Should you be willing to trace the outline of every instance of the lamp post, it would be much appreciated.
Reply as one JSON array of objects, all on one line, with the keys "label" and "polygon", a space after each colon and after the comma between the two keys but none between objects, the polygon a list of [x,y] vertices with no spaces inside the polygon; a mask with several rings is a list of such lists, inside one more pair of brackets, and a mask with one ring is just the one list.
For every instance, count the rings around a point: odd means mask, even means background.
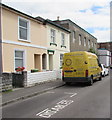
[{"label": "lamp post", "polygon": [[2,64],[2,27],[1,23],[2,15],[1,16],[2,12],[2,7],[1,0],[0,1],[0,75],[1,75],[3,71]]}]

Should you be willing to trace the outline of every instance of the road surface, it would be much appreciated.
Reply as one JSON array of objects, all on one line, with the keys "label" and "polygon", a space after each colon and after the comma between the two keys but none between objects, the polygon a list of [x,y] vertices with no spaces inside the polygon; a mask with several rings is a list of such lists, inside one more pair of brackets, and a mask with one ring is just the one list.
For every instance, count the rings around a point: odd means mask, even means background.
[{"label": "road surface", "polygon": [[110,118],[110,75],[103,78],[102,81],[98,81],[93,84],[93,86],[88,86],[81,84],[79,84],[65,85],[61,87],[44,93],[24,100],[23,101],[19,101],[15,103],[10,104],[3,107],[3,118]]}]

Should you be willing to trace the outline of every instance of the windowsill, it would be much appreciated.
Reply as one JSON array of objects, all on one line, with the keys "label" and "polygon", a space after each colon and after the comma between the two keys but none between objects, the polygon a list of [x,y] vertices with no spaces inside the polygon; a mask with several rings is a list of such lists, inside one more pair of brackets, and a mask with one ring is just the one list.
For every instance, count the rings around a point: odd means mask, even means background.
[{"label": "windowsill", "polygon": [[61,49],[62,47],[66,48],[66,46],[62,45],[61,44]]},{"label": "windowsill", "polygon": [[55,43],[50,43],[50,45],[54,45],[57,46],[57,44]]},{"label": "windowsill", "polygon": [[30,43],[32,41],[30,40],[18,39],[20,41],[26,42]]}]

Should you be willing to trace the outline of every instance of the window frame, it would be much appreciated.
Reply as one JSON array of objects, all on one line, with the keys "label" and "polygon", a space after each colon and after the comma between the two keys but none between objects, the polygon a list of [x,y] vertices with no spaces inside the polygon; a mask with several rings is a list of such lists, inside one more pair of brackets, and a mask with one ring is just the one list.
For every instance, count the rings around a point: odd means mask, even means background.
[{"label": "window frame", "polygon": [[65,46],[65,34],[63,33],[61,33],[61,45],[64,46]]},{"label": "window frame", "polygon": [[92,40],[92,46],[94,49],[94,42]]},{"label": "window frame", "polygon": [[84,38],[84,46],[86,46],[86,40],[87,40],[85,36]]},{"label": "window frame", "polygon": [[60,67],[62,67],[63,59],[64,54],[61,53],[60,56]]},{"label": "window frame", "polygon": [[73,43],[75,43],[76,37],[76,31],[74,30],[72,34],[73,34]]},{"label": "window frame", "polygon": [[[18,40],[27,42],[31,42],[30,37],[30,20],[24,18],[19,16],[18,19]],[[22,20],[26,22],[27,22],[27,29],[26,27],[27,33],[27,39],[24,39],[20,38],[20,27],[25,29],[25,27],[20,26],[20,20]]]},{"label": "window frame", "polygon": [[82,37],[80,33],[79,36],[79,45],[82,45]]},{"label": "window frame", "polygon": [[89,38],[88,43],[88,48],[92,47],[91,46],[91,42]]},{"label": "window frame", "polygon": [[[25,60],[26,52],[27,51],[20,49],[14,49],[14,70],[15,72],[16,64],[15,66],[16,62],[16,58],[15,54],[16,56],[16,51],[24,52],[23,53],[23,59],[22,57],[23,62],[23,66],[22,67],[23,67],[27,68],[26,67],[26,63],[25,65],[26,58]],[[20,65],[17,67],[21,67]]]},{"label": "window frame", "polygon": [[[50,43],[56,43],[56,30],[55,30],[51,28],[50,31],[50,36],[51,40]],[[53,34],[52,35],[52,33],[53,33]]]}]

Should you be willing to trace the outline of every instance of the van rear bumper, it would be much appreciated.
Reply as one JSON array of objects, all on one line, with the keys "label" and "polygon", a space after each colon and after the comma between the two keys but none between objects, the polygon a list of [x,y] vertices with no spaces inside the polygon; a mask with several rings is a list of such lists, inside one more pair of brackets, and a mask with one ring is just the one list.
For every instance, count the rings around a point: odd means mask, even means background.
[{"label": "van rear bumper", "polygon": [[91,77],[64,77],[61,79],[65,82],[70,82],[74,83],[83,82],[81,83],[89,82],[91,79]]}]

